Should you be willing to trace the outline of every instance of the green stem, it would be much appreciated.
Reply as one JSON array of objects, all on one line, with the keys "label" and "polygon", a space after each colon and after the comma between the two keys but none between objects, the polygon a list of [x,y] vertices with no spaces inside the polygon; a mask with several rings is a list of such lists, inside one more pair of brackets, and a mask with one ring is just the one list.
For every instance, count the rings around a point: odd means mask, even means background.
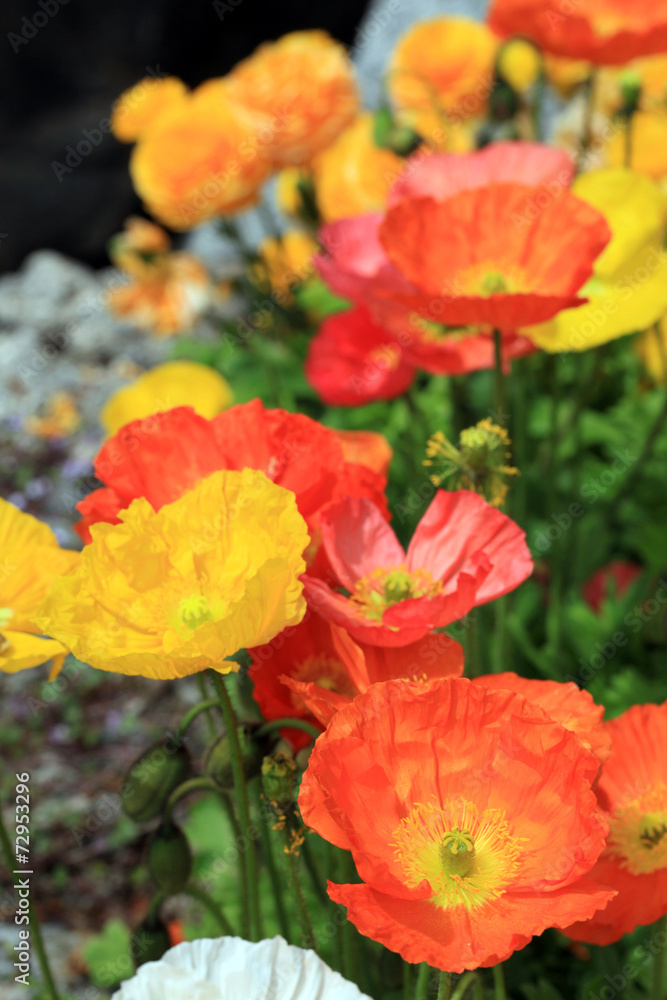
[{"label": "green stem", "polygon": [[[199,672],[196,676],[202,700],[208,700],[209,696],[206,683],[206,674],[203,672]],[[216,729],[214,720],[211,712],[207,712],[206,717],[207,722],[208,738],[209,742],[212,742],[216,736]]]},{"label": "green stem", "polygon": [[665,393],[663,403],[647,437],[641,452],[633,467],[633,476],[630,475],[630,470],[627,471],[619,489],[611,501],[613,505],[617,505],[620,499],[625,496],[631,485],[636,482],[646,462],[650,457],[653,447],[667,417],[667,393]]},{"label": "green stem", "polygon": [[403,1000],[412,1000],[412,965],[406,961],[403,961]]},{"label": "green stem", "polygon": [[[52,1000],[59,1000],[59,994],[52,974],[42,936],[40,924],[32,903],[29,898],[28,912],[30,933],[32,942],[36,951],[47,991]],[[10,878],[14,870],[15,858],[11,843],[5,827],[0,809],[0,842]]]},{"label": "green stem", "polygon": [[195,886],[187,885],[180,891],[192,897],[206,907],[215,918],[224,934],[230,936],[235,936],[236,932],[228,919],[217,902],[212,899],[206,892]]},{"label": "green stem", "polygon": [[299,918],[301,925],[303,938],[301,947],[313,949],[317,954],[318,950],[312,924],[303,892],[298,871],[297,858],[295,852],[289,824],[285,823],[284,829],[286,862],[294,900],[297,904]]},{"label": "green stem", "polygon": [[187,795],[194,791],[203,790],[219,793],[220,789],[211,778],[201,776],[186,780],[174,790],[167,801],[164,812],[164,818],[169,819],[177,803]]},{"label": "green stem", "polygon": [[507,647],[508,632],[506,627],[507,615],[507,604],[509,595],[505,595],[494,602],[494,609],[495,621],[491,668],[494,673],[501,673],[509,667],[509,653]]},{"label": "green stem", "polygon": [[237,728],[237,722],[229,694],[222,679],[215,671],[211,670],[210,674],[222,711],[229,745],[230,759],[242,836],[246,850],[247,882],[248,901],[250,916],[250,940],[256,940],[259,928],[259,892],[257,859],[255,842],[251,834],[250,811],[247,787]]},{"label": "green stem", "polygon": [[595,99],[596,71],[593,69],[586,83],[585,102],[585,110],[583,127],[577,161],[578,170],[580,171],[584,168],[592,140],[593,123]]},{"label": "green stem", "polygon": [[422,963],[419,968],[419,969],[415,994],[415,1000],[427,1000],[428,996],[428,990],[431,973],[431,967],[426,963]]},{"label": "green stem", "polygon": [[281,935],[290,943],[292,942],[289,918],[285,905],[283,885],[273,852],[273,844],[266,818],[265,810],[260,806],[258,813],[258,820],[262,841],[263,853],[273,892],[277,918]]},{"label": "green stem", "polygon": [[322,877],[315,859],[311,848],[308,833],[301,848],[305,865],[309,875],[313,889],[320,901],[329,908],[330,902],[326,889],[324,880]]},{"label": "green stem", "polygon": [[477,972],[473,971],[469,971],[464,974],[458,982],[456,987],[451,996],[451,1000],[461,1000],[469,987],[473,985],[475,1000],[482,1000],[483,993],[480,978]]},{"label": "green stem", "polygon": [[[665,974],[665,956],[667,946],[664,939],[658,951],[654,956],[653,964],[652,983],[651,1000],[663,1000],[667,994],[664,986]],[[654,926],[657,932],[662,934],[663,939],[667,938],[667,914],[657,921]]]},{"label": "green stem", "polygon": [[633,153],[633,128],[634,110],[626,114],[626,122],[624,148],[624,165],[626,169],[631,169]]},{"label": "green stem", "polygon": [[263,724],[256,732],[256,736],[260,738],[282,728],[292,728],[301,730],[316,739],[322,734],[322,730],[313,724],[303,719],[284,717]]},{"label": "green stem", "polygon": [[[250,934],[250,919],[249,902],[247,888],[248,880],[246,856],[244,851],[239,849],[237,853],[238,860],[239,892],[241,903],[242,936],[248,938]],[[243,838],[240,824],[235,811],[233,797],[228,790],[224,790],[221,796],[233,831],[234,841],[237,845],[243,843]]]},{"label": "green stem", "polygon": [[497,963],[492,969],[495,993],[495,1000],[507,1000],[507,996],[502,965]]},{"label": "green stem", "polygon": [[495,382],[495,403],[497,414],[497,423],[504,427],[504,419],[506,415],[506,408],[507,402],[506,397],[505,378],[502,361],[502,332],[498,329],[494,329]]},{"label": "green stem", "polygon": [[[192,723],[201,713],[210,709],[219,707],[217,699],[208,699],[193,706],[184,716],[179,725],[178,730],[179,735],[183,735]],[[208,714],[209,737],[214,738],[215,732],[211,732],[212,720]]]},{"label": "green stem", "polygon": [[437,997],[437,1000],[449,1000],[451,989],[451,979],[452,981],[451,973],[445,971],[441,971],[439,981],[439,985]]}]

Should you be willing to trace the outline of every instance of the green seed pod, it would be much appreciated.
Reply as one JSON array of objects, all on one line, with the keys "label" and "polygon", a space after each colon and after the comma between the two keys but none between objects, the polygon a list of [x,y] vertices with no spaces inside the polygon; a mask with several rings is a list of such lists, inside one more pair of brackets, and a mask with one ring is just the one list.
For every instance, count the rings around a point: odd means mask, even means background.
[{"label": "green seed pod", "polygon": [[192,855],[187,837],[177,825],[170,821],[166,821],[158,828],[150,842],[148,853],[148,865],[152,876],[160,889],[171,894],[178,892],[188,882],[192,868]]},{"label": "green seed pod", "polygon": [[505,82],[497,81],[489,100],[490,112],[491,119],[496,122],[505,122],[513,119],[519,109],[519,98],[515,91]]},{"label": "green seed pod", "polygon": [[626,70],[620,75],[619,85],[624,104],[623,110],[626,115],[632,115],[637,109],[640,102],[642,91],[642,80],[640,75],[636,71]]},{"label": "green seed pod", "polygon": [[263,791],[268,800],[276,806],[281,812],[293,806],[294,796],[296,763],[293,757],[281,752],[264,757],[261,770]]},{"label": "green seed pod", "polygon": [[136,968],[147,962],[159,960],[171,946],[169,935],[166,927],[159,918],[153,918],[147,917],[141,922],[132,935],[131,944],[131,954]]},{"label": "green seed pod", "polygon": [[138,822],[144,822],[155,818],[160,815],[169,797],[176,787],[186,779],[190,772],[190,761],[188,753],[182,743],[161,742],[150,747],[134,762],[127,775],[121,793],[123,809],[129,817]]},{"label": "green seed pod", "polygon": [[[233,776],[228,738],[224,735],[216,740],[209,748],[204,759],[204,772],[223,788],[233,788]],[[248,735],[243,726],[238,726],[237,731],[246,778],[249,780],[259,774],[262,763],[262,752],[255,742]]]}]

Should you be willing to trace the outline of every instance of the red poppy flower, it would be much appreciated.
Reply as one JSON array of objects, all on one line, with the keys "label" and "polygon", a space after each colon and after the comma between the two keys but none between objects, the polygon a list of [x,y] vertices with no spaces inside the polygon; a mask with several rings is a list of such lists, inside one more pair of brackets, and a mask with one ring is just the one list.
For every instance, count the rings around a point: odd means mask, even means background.
[{"label": "red poppy flower", "polygon": [[616,890],[617,894],[604,911],[585,922],[577,923],[565,930],[575,940],[604,945],[614,942],[640,925],[651,924],[667,913],[667,701],[661,705],[650,704],[634,706],[619,717],[605,724],[612,738],[612,752],[602,771],[598,787],[599,802],[609,815],[610,829],[605,850],[591,873],[592,877]]},{"label": "red poppy flower", "polygon": [[592,751],[603,764],[611,753],[611,738],[603,722],[604,707],[596,704],[589,692],[581,689],[573,682],[564,683],[546,680],[527,679],[511,672],[479,676],[474,679],[473,684],[496,690],[509,690],[524,697],[544,710],[549,717],[577,735],[586,748]]},{"label": "red poppy flower", "polygon": [[[252,661],[250,676],[254,683],[254,696],[264,717],[269,720],[287,717],[306,719],[324,730],[338,710],[376,682],[397,678],[426,680],[434,677],[461,676],[463,669],[463,650],[460,644],[443,633],[433,633],[410,645],[398,648],[375,647],[355,643],[345,631],[309,610],[300,625],[288,629],[263,646],[250,650]],[[310,743],[310,737],[300,730],[285,728],[280,733],[298,749]]]},{"label": "red poppy flower", "polygon": [[398,339],[391,333],[378,325],[365,307],[359,306],[351,310],[335,314],[326,319],[310,343],[305,366],[306,379],[326,404],[333,406],[360,406],[376,400],[390,400],[405,393],[415,379],[415,367],[406,361]]},{"label": "red poppy flower", "polygon": [[642,575],[643,570],[641,566],[622,560],[616,560],[599,569],[592,574],[582,588],[583,597],[590,607],[598,614],[601,610],[603,602],[612,593],[619,598],[623,597],[635,580]]},{"label": "red poppy flower", "polygon": [[548,927],[566,927],[575,912],[591,915],[614,894],[586,877],[603,847],[607,828],[591,786],[600,766],[596,757],[570,732],[524,698],[509,691],[493,691],[459,678],[424,682],[394,681],[377,684],[339,711],[315,745],[300,790],[299,803],[305,823],[338,847],[351,851],[363,884],[329,885],[329,897],[347,907],[347,916],[363,934],[377,940],[412,963],[424,962],[452,972],[497,964]]},{"label": "red poppy flower", "polygon": [[406,553],[374,504],[366,499],[346,499],[325,509],[321,517],[322,546],[334,574],[332,582],[348,591],[349,597],[336,591],[324,580],[304,576],[305,592],[310,606],[335,623],[344,627],[355,640],[381,646],[403,646],[415,642],[437,627],[442,627],[466,615],[472,607],[492,601],[515,588],[532,573],[533,565],[522,528],[474,492],[464,490],[452,492],[438,491],[417,527]]},{"label": "red poppy flower", "polygon": [[163,504],[173,501],[202,478],[220,469],[259,468],[273,481],[295,493],[300,512],[308,522],[311,532],[316,530],[320,508],[330,502],[346,495],[370,498],[387,512],[384,495],[385,479],[375,471],[345,460],[342,443],[334,431],[301,414],[292,414],[280,409],[265,409],[261,401],[257,399],[232,407],[210,421],[200,417],[189,407],[179,407],[127,425],[103,445],[95,461],[96,474],[106,485],[92,493],[76,506],[83,516],[76,529],[85,541],[90,541],[89,525],[102,521],[118,523],[118,512],[128,506],[134,498],[144,496],[157,511]]},{"label": "red poppy flower", "polygon": [[611,236],[604,216],[566,190],[572,175],[571,163],[561,154],[527,143],[525,162],[521,164],[521,144],[502,144],[470,156],[433,156],[422,159],[397,182],[392,202],[384,215],[375,213],[332,223],[321,230],[320,240],[327,253],[315,259],[323,278],[339,294],[367,305],[381,325],[403,336],[406,358],[415,326],[417,341],[423,340],[424,324],[437,336],[451,333],[450,327],[488,326],[510,332],[534,321],[530,317],[550,318],[562,309],[582,303],[576,293],[592,274],[593,263]]},{"label": "red poppy flower", "polygon": [[667,51],[667,2],[660,0],[589,0],[584,3],[564,5],[561,0],[494,0],[488,18],[489,26],[500,35],[521,35],[529,37],[544,51],[570,59],[583,60],[602,65],[624,64],[634,59]]}]

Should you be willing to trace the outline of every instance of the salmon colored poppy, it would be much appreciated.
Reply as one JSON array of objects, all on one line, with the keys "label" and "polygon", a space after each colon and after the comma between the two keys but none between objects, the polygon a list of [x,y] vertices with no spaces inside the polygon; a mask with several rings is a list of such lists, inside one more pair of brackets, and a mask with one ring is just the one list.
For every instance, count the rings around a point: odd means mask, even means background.
[{"label": "salmon colored poppy", "polygon": [[544,51],[570,59],[585,60],[602,65],[624,64],[635,58],[667,51],[667,3],[663,0],[588,0],[586,2],[566,5],[560,0],[493,0],[488,16],[488,23],[493,30],[504,36],[517,34],[529,37]]},{"label": "salmon colored poppy", "polygon": [[[406,552],[376,506],[367,499],[348,498],[323,510],[320,521],[322,544],[335,578],[331,582],[306,576],[304,589],[310,606],[334,623],[344,626],[355,640],[381,646],[405,646],[420,639],[435,628],[443,627],[467,614],[475,606],[487,603],[513,590],[531,574],[533,565],[523,531],[509,518],[471,491],[438,491],[421,519]],[[336,585],[347,590],[349,597],[335,590]]]},{"label": "salmon colored poppy", "polygon": [[[375,683],[396,678],[424,680],[436,677],[461,676],[464,663],[463,650],[460,644],[444,633],[431,633],[415,643],[401,647],[380,647],[356,643],[345,630],[327,621],[309,609],[301,624],[282,633],[265,646],[250,650],[253,663],[249,673],[254,683],[254,696],[265,718],[269,720],[283,717],[302,718],[325,728],[338,710]],[[283,729],[282,733],[298,748],[307,745],[311,737],[298,730]]]},{"label": "salmon colored poppy", "polygon": [[601,613],[603,602],[609,597],[622,598],[634,581],[642,575],[644,569],[639,565],[623,560],[614,560],[594,572],[585,583],[582,589],[584,599],[594,612]]},{"label": "salmon colored poppy", "polygon": [[602,945],[610,944],[639,926],[653,923],[667,913],[667,702],[661,705],[649,704],[635,706],[606,724],[612,740],[612,753],[603,769],[598,788],[599,801],[609,815],[610,829],[605,849],[590,876],[616,890],[617,894],[604,910],[585,922],[578,922],[564,931],[575,940]]},{"label": "salmon colored poppy", "polygon": [[315,745],[300,789],[299,804],[305,823],[340,848],[351,851],[362,884],[328,885],[330,898],[347,907],[347,915],[360,931],[413,963],[423,962],[454,973],[499,963],[549,927],[563,927],[572,922],[572,913],[594,914],[614,893],[587,877],[603,847],[608,828],[591,786],[599,770],[599,760],[570,732],[524,698],[510,691],[493,691],[461,679],[437,679],[424,684],[398,680],[377,684],[339,711]]},{"label": "salmon colored poppy", "polygon": [[414,366],[407,361],[397,337],[374,322],[373,317],[365,307],[359,306],[351,310],[334,314],[326,319],[310,343],[305,364],[306,379],[326,404],[333,406],[360,406],[376,400],[388,400],[404,394],[413,383],[416,372]]},{"label": "salmon colored poppy", "polygon": [[603,721],[604,707],[596,704],[590,694],[572,682],[563,683],[554,681],[528,679],[511,672],[479,676],[471,683],[495,690],[508,690],[520,695],[544,710],[549,717],[577,735],[586,748],[592,751],[603,765],[611,753],[611,738]]},{"label": "salmon colored poppy", "polygon": [[354,121],[338,138],[335,142],[315,158],[312,165],[317,204],[322,219],[328,222],[384,208],[393,181],[404,169],[404,160],[391,150],[379,147],[374,141],[374,118],[369,112]]},{"label": "salmon colored poppy", "polygon": [[314,155],[329,145],[354,118],[358,112],[359,102],[351,61],[344,47],[321,30],[291,32],[274,42],[264,43],[251,56],[237,64],[227,78],[231,96],[253,114],[257,124],[257,143],[263,145],[263,154],[276,166],[301,165],[309,163]]},{"label": "salmon colored poppy", "polygon": [[178,407],[126,425],[103,445],[95,461],[96,476],[106,485],[94,491],[76,506],[83,518],[75,527],[85,542],[90,540],[90,526],[100,521],[118,523],[119,513],[138,497],[145,497],[155,510],[179,497],[201,479],[218,470],[252,468],[261,470],[273,481],[296,494],[299,511],[306,518],[312,533],[316,528],[320,508],[343,495],[370,497],[386,511],[384,493],[385,479],[371,469],[345,460],[342,445],[335,432],[303,415],[268,409],[257,399],[245,404],[233,406],[210,421],[200,417],[189,407]]},{"label": "salmon colored poppy", "polygon": [[316,259],[321,275],[336,293],[367,305],[381,324],[397,333],[425,321],[443,334],[448,328],[484,324],[512,332],[530,315],[554,315],[562,308],[582,302],[576,292],[592,272],[593,264],[611,236],[603,215],[568,192],[573,167],[566,155],[529,143],[522,161],[522,144],[502,144],[484,152],[460,157],[449,155],[422,158],[397,181],[385,215],[371,214],[331,224],[323,228],[319,239],[327,253]]}]

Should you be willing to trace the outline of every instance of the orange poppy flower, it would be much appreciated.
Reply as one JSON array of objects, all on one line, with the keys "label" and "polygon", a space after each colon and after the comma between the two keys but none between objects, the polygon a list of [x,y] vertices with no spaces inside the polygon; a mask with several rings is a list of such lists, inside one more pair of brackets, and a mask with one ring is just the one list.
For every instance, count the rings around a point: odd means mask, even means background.
[{"label": "orange poppy flower", "polygon": [[[522,184],[504,183],[462,192],[440,203],[430,198],[408,198],[389,209],[379,229],[379,239],[391,263],[414,288],[414,292],[397,290],[396,298],[428,320],[449,325],[483,324],[511,330],[537,322],[528,316],[553,317],[558,311],[586,302],[576,294],[592,274],[593,264],[610,239],[610,231],[603,215],[565,190],[534,214],[536,189]],[[443,239],[448,251],[443,254]]]},{"label": "orange poppy flower", "polygon": [[[253,664],[249,672],[254,684],[254,696],[266,720],[284,717],[303,718],[325,729],[337,711],[359,694],[368,690],[371,684],[396,678],[425,680],[436,677],[461,677],[464,662],[462,646],[444,633],[433,633],[408,646],[397,648],[375,647],[355,642],[344,629],[326,621],[309,609],[299,626],[289,628],[263,646],[250,650]],[[311,738],[300,730],[284,729],[280,732],[298,748],[307,745]]]},{"label": "orange poppy flower", "polygon": [[546,680],[526,679],[512,672],[479,676],[471,682],[494,690],[509,690],[524,697],[544,710],[549,717],[577,735],[581,742],[596,755],[602,764],[607,760],[611,751],[611,738],[603,721],[604,707],[596,704],[589,692],[581,689],[573,682],[564,683]]},{"label": "orange poppy flower", "polygon": [[600,803],[609,815],[610,829],[606,847],[590,876],[616,890],[617,894],[604,910],[587,921],[578,923],[565,930],[574,940],[603,945],[612,943],[638,926],[651,924],[667,913],[667,701],[661,705],[649,704],[635,706],[605,725],[613,741],[611,756],[603,768],[598,788]]},{"label": "orange poppy flower", "polygon": [[517,34],[529,37],[544,51],[570,59],[585,60],[602,65],[624,64],[635,58],[667,51],[667,0],[588,0],[584,3],[565,4],[560,0],[494,0],[488,15],[488,23],[493,30],[504,36]]},{"label": "orange poppy flower", "polygon": [[224,81],[212,80],[170,105],[142,131],[130,161],[130,172],[135,189],[150,213],[166,225],[175,230],[188,230],[210,218],[239,211],[255,202],[262,184],[270,172],[270,166],[256,142],[257,123],[254,116],[233,100]]},{"label": "orange poppy flower", "polygon": [[608,828],[592,789],[600,761],[571,733],[523,697],[508,691],[493,691],[460,679],[440,679],[424,683],[396,680],[376,684],[335,715],[326,732],[316,741],[300,790],[299,803],[305,823],[335,845],[352,853],[362,884],[328,885],[330,898],[347,907],[347,916],[361,931],[413,963],[424,962],[453,973],[499,963],[548,927],[566,927],[575,913],[594,914],[614,893],[586,877],[602,850]]},{"label": "orange poppy flower", "polygon": [[345,459],[349,462],[361,464],[375,471],[383,476],[387,476],[390,464],[393,457],[393,450],[384,435],[376,432],[359,430],[334,430],[337,436],[341,442]]},{"label": "orange poppy flower", "polygon": [[255,144],[263,149],[263,155],[276,166],[299,165],[309,163],[313,156],[332,142],[357,114],[359,102],[351,63],[344,47],[322,30],[291,32],[275,42],[263,44],[248,58],[238,63],[227,78],[232,97],[252,113],[256,120]]}]

